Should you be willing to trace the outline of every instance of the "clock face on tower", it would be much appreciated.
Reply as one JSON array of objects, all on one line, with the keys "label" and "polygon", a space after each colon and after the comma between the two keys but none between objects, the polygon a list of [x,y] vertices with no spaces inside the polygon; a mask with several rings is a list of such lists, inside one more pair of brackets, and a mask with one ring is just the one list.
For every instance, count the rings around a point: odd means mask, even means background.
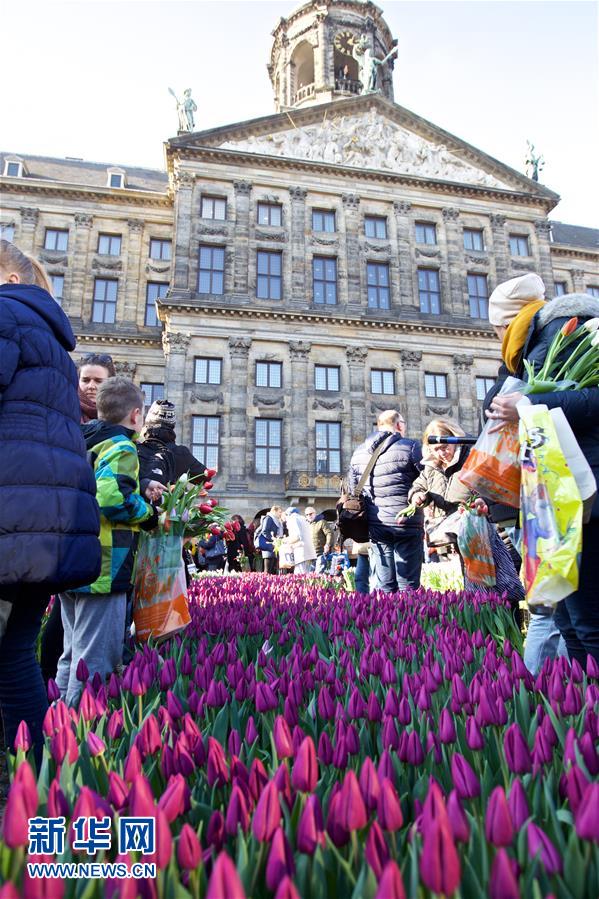
[{"label": "clock face on tower", "polygon": [[341,53],[348,56],[352,56],[352,49],[357,43],[357,37],[350,31],[346,30],[337,33],[334,39],[334,47]]}]

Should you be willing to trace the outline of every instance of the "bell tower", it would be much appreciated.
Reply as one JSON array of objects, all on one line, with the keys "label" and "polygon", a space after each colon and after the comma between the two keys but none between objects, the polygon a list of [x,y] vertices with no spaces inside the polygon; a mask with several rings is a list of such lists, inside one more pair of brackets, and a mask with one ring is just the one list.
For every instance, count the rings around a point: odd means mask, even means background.
[{"label": "bell tower", "polygon": [[310,0],[286,18],[281,18],[273,33],[273,43],[268,70],[274,92],[276,112],[328,102],[360,94],[378,92],[393,101],[392,74],[397,48],[380,8],[368,0]]}]

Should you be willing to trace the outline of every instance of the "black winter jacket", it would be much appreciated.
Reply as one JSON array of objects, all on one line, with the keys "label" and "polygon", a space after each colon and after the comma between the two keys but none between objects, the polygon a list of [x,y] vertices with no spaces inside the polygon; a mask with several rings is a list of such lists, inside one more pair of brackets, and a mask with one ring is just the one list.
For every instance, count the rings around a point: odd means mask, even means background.
[{"label": "black winter jacket", "polygon": [[[95,479],[87,458],[81,431],[76,369],[69,355],[76,343],[69,321],[60,307],[46,291],[34,285],[6,284],[0,286],[0,586],[38,584],[51,593],[87,584],[96,579],[100,571],[101,549],[99,539],[100,517],[95,495]],[[2,594],[9,599],[9,590]]]},{"label": "black winter jacket", "polygon": [[174,431],[169,428],[152,429],[151,434],[136,442],[140,465],[140,482],[142,493],[150,480],[156,480],[167,486],[176,482],[181,475],[190,472],[191,481],[204,475],[206,468],[191,452],[186,446],[174,443]]},{"label": "black winter jacket", "polygon": [[376,430],[355,451],[352,457],[347,479],[349,488],[354,490],[372,454],[381,442],[390,439],[389,445],[378,458],[364,489],[367,508],[370,539],[376,542],[392,542],[405,533],[415,534],[423,531],[423,513],[419,510],[411,517],[396,521],[396,515],[409,505],[408,494],[421,469],[422,452],[420,443],[387,431]]}]

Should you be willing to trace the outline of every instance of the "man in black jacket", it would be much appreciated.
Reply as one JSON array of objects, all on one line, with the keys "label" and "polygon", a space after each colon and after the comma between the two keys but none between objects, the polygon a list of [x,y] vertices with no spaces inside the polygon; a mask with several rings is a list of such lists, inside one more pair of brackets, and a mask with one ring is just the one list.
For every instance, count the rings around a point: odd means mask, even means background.
[{"label": "man in black jacket", "polygon": [[355,488],[373,453],[381,443],[386,441],[386,446],[377,460],[364,488],[371,544],[370,560],[374,588],[389,593],[409,587],[418,588],[423,557],[423,513],[419,510],[411,517],[396,517],[409,505],[408,494],[419,473],[422,455],[420,442],[405,437],[406,424],[401,414],[393,409],[381,413],[377,421],[377,428],[355,451],[352,457],[348,477],[350,490]]},{"label": "man in black jacket", "polygon": [[181,475],[189,472],[191,480],[203,476],[207,469],[191,452],[188,447],[176,443],[176,414],[174,404],[167,400],[156,400],[149,409],[137,445],[138,454],[140,462],[140,485],[143,492],[151,479],[167,486],[176,482]]}]

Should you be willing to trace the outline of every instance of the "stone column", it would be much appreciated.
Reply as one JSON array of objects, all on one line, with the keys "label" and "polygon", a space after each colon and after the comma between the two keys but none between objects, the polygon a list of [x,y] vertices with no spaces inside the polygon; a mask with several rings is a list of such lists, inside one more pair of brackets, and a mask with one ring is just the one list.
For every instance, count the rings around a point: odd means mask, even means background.
[{"label": "stone column", "polygon": [[423,430],[422,415],[422,405],[421,401],[423,389],[423,381],[420,366],[423,354],[419,351],[408,349],[401,349],[400,355],[404,372],[407,416],[405,416],[407,425],[407,436],[418,439]]},{"label": "stone column", "polygon": [[195,177],[191,172],[179,171],[175,179],[175,213],[174,234],[176,235],[175,252],[173,263],[173,289],[179,292],[196,293],[197,285],[190,285],[190,262],[192,223],[192,196]]},{"label": "stone column", "polygon": [[368,348],[360,346],[348,346],[346,351],[349,373],[349,386],[351,446],[349,456],[344,452],[344,468],[347,468],[353,449],[364,441],[370,432],[369,420],[367,419],[366,406],[365,373],[365,365],[368,354]]},{"label": "stone column", "polygon": [[463,292],[464,288],[464,279],[462,270],[463,264],[463,243],[461,243],[461,231],[459,227],[459,219],[460,213],[458,209],[453,207],[445,207],[442,211],[445,224],[447,251],[447,265],[450,307],[445,310],[455,315],[462,316],[466,315]]},{"label": "stone column", "polygon": [[249,225],[250,195],[252,187],[252,183],[248,181],[234,181],[235,197],[235,221],[234,244],[234,277],[233,294],[247,297],[248,293],[249,245]]},{"label": "stone column", "polygon": [[360,227],[359,212],[360,198],[357,194],[343,193],[342,198],[344,213],[346,240],[346,263],[348,307],[361,307],[365,306],[361,288],[361,274],[360,269],[361,263],[359,233]]},{"label": "stone column", "polygon": [[570,270],[572,278],[574,292],[586,292],[585,271],[582,269],[574,269]]},{"label": "stone column", "polygon": [[177,416],[181,419],[184,412],[183,407],[184,393],[186,356],[192,335],[164,330],[162,336],[163,351],[165,356],[165,394],[168,399],[175,404]]},{"label": "stone column", "polygon": [[[141,250],[144,222],[140,220],[129,220],[127,224],[129,229],[127,258],[125,271],[124,298],[123,312],[119,318],[126,323],[138,324],[138,314],[140,302],[143,308],[145,302],[145,292],[142,300],[140,296],[145,280],[142,276],[141,268],[142,262],[142,254]],[[144,324],[144,318],[139,323]]]},{"label": "stone column", "polygon": [[473,434],[478,432],[478,417],[475,402],[475,386],[472,376],[473,356],[466,354],[454,354],[453,359],[453,367],[456,374],[457,390],[456,403],[459,420],[465,430]]},{"label": "stone column", "polygon": [[306,283],[306,241],[305,237],[306,225],[306,208],[305,203],[307,191],[304,187],[295,186],[288,188],[291,200],[290,223],[291,280],[291,301],[293,305],[305,306],[307,302]]},{"label": "stone column", "polygon": [[500,214],[490,214],[489,219],[492,233],[493,245],[493,254],[495,262],[496,284],[501,283],[509,278],[510,261],[508,243],[506,238],[505,227],[506,217]]},{"label": "stone column", "polygon": [[[90,322],[92,318],[93,294],[93,280],[89,269],[91,233],[93,224],[93,216],[83,213],[76,213],[74,217],[75,223],[74,245],[73,250],[69,255],[70,277],[69,296],[69,313],[73,318],[80,317],[85,322]],[[120,314],[119,304],[117,299],[117,321],[119,320]]]},{"label": "stone column", "polygon": [[247,435],[248,425],[247,412],[248,398],[247,394],[248,382],[248,356],[252,341],[250,337],[240,336],[231,336],[228,340],[230,360],[229,421],[227,444],[228,454],[224,465],[227,475],[227,490],[238,492],[247,491]]},{"label": "stone column", "polygon": [[291,382],[292,388],[289,445],[286,449],[286,458],[285,471],[296,472],[315,468],[314,442],[315,444],[314,428],[309,426],[309,412],[308,408],[309,388],[309,358],[312,346],[309,341],[289,341],[289,351],[291,363]]},{"label": "stone column", "polygon": [[411,203],[404,201],[395,201],[393,205],[396,223],[399,263],[399,291],[400,305],[414,309],[415,305],[413,283],[412,248],[412,225],[410,215]]},{"label": "stone column", "polygon": [[35,233],[39,218],[39,209],[32,207],[20,207],[21,223],[19,238],[19,249],[26,253],[36,255],[35,240]]},{"label": "stone column", "polygon": [[541,219],[534,222],[537,237],[539,260],[539,274],[545,283],[546,295],[546,299],[551,299],[554,294],[554,279],[550,247],[551,223],[545,219]]}]

